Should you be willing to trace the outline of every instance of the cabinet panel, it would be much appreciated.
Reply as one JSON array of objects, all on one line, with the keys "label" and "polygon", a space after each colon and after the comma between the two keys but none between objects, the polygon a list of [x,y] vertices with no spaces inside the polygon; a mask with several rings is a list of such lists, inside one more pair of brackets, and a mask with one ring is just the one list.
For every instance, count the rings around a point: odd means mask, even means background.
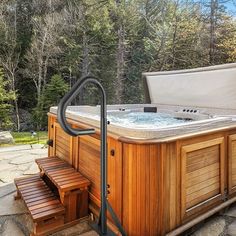
[{"label": "cabinet panel", "polygon": [[189,216],[205,209],[203,208],[214,203],[219,200],[222,200],[224,193],[224,138],[222,137],[205,141],[183,146],[181,148],[181,192],[181,208],[182,220]]},{"label": "cabinet panel", "polygon": [[236,134],[232,135],[231,134],[228,138],[228,166],[229,170],[228,171],[229,175],[228,173],[229,193],[231,194],[235,192],[236,192]]},{"label": "cabinet panel", "polygon": [[[97,206],[101,205],[100,204],[100,140],[91,136],[81,136],[79,139],[79,171],[89,179],[92,183],[89,191],[90,197]],[[122,201],[122,144],[116,140],[108,137],[108,147],[107,164],[108,172],[107,176],[108,192],[108,200],[111,205],[119,218],[121,219]]]}]

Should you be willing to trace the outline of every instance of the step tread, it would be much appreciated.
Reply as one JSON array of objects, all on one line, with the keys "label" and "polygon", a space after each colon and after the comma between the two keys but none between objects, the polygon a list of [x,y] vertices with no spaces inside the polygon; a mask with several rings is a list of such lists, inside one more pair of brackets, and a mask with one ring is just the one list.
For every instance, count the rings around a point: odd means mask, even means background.
[{"label": "step tread", "polygon": [[36,162],[45,175],[49,178],[60,191],[68,191],[87,187],[90,185],[90,181],[84,176],[79,172],[75,170],[72,166],[65,161],[56,156],[52,156],[50,157],[41,159],[37,159]]},{"label": "step tread", "polygon": [[15,183],[17,188],[20,193],[22,198],[26,205],[32,217],[34,222],[38,222],[40,221],[49,219],[56,216],[63,215],[65,212],[65,208],[61,203],[59,200],[51,190],[45,183],[41,178],[39,175],[33,175],[33,176],[22,178],[15,179]]}]

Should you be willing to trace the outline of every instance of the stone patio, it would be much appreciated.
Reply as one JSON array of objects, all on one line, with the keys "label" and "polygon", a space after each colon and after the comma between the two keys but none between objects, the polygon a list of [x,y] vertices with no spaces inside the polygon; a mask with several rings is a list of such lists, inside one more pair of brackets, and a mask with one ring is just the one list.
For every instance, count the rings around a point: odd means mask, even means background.
[{"label": "stone patio", "polygon": [[[15,187],[13,183],[15,177],[25,176],[37,173],[38,172],[38,168],[34,161],[37,157],[38,158],[47,156],[47,149],[41,147],[43,145],[33,145],[31,149],[30,145],[21,145],[23,146],[5,147],[0,147],[0,236],[28,236],[32,228],[31,220],[23,203],[21,200],[14,201],[13,195],[15,194]],[[236,236],[236,203],[223,211],[211,217],[205,221],[195,226],[183,235],[202,236]],[[74,236],[78,235],[87,236],[97,236],[97,234],[91,229],[86,219],[78,224],[65,230],[52,234],[54,236]]]},{"label": "stone patio", "polygon": [[30,175],[34,174],[38,172],[38,168],[34,160],[41,157],[46,157],[47,155],[47,148],[43,148],[43,145],[36,144],[31,146],[29,145],[25,145],[6,147],[0,147],[0,187],[8,184],[13,182],[15,177],[16,178],[22,176]]}]

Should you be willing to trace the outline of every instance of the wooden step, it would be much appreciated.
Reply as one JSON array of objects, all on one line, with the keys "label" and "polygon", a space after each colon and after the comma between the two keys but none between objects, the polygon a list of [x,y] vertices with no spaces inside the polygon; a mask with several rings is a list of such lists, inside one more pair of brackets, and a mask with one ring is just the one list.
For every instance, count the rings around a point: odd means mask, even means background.
[{"label": "wooden step", "polygon": [[66,167],[70,167],[71,169],[71,165],[68,163],[55,156],[50,156],[52,157],[49,157],[37,159],[34,161],[36,162],[40,169],[41,170],[45,170],[43,171],[49,170],[60,169]]},{"label": "wooden step", "polygon": [[41,178],[39,175],[33,175],[33,176],[22,178],[15,179],[15,183],[17,190],[17,198],[22,198],[31,216],[34,223],[34,235],[44,235],[48,231],[54,230],[59,227],[60,227],[64,224],[64,220],[65,208],[60,201]]},{"label": "wooden step", "polygon": [[65,161],[60,159],[59,157],[53,156],[48,157],[40,159],[36,159],[36,163],[37,163],[40,169],[40,173],[44,180],[49,180],[47,182],[49,186],[55,186],[58,191],[60,198],[61,202],[66,208],[65,218],[65,222],[70,222],[88,215],[88,188],[90,184],[89,180]]}]

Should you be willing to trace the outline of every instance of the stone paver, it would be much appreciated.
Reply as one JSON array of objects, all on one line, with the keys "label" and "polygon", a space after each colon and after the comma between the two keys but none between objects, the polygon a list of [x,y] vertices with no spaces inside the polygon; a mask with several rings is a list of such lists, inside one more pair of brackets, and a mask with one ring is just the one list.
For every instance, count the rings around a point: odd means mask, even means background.
[{"label": "stone paver", "polygon": [[12,183],[14,179],[23,175],[23,172],[22,171],[18,171],[14,169],[12,169],[10,170],[1,172],[0,177],[1,181],[4,183]]},{"label": "stone paver", "polygon": [[34,174],[38,172],[38,167],[39,166],[35,165],[35,163],[33,163],[28,167],[29,168],[25,170],[23,174],[26,175],[30,175]]},{"label": "stone paver", "polygon": [[17,225],[14,221],[10,220],[6,221],[6,222],[4,226],[4,230],[2,234],[2,236],[7,236],[14,235],[21,236],[25,236],[25,235]]},{"label": "stone paver", "polygon": [[224,218],[222,217],[219,217],[212,219],[206,223],[205,223],[203,227],[198,230],[194,233],[191,235],[196,236],[218,236],[222,234],[225,228],[226,224],[226,222]]},{"label": "stone paver", "polygon": [[[88,221],[84,221],[74,226],[61,231],[53,234],[50,236],[64,236],[71,235],[69,236],[81,235],[82,233],[82,236],[84,232],[88,232],[89,231],[91,232],[91,228],[88,223]],[[90,236],[97,236],[97,235],[93,230],[92,233],[94,234]]]},{"label": "stone paver", "polygon": [[232,236],[236,236],[236,218],[232,223],[228,225],[226,232],[226,234]]},{"label": "stone paver", "polygon": [[235,217],[236,219],[236,205],[232,205],[224,214],[224,215],[232,217]]},{"label": "stone paver", "polygon": [[22,200],[16,201],[14,200],[14,196],[11,192],[11,194],[1,198],[0,203],[1,201],[1,205],[0,216],[4,216],[18,214],[23,214],[27,213],[27,209],[26,209],[24,204]]},{"label": "stone paver", "polygon": [[90,231],[85,233],[84,233],[79,236],[98,236],[98,234],[94,231]]},{"label": "stone paver", "polygon": [[35,162],[35,159],[38,158],[47,156],[48,150],[47,152],[47,148],[43,148],[43,145],[41,145],[35,144],[37,145],[32,145],[32,147],[29,145],[24,145],[9,147],[0,147],[0,187],[8,184],[13,182],[15,178],[26,175],[31,175],[36,173],[39,172],[38,168]]}]

